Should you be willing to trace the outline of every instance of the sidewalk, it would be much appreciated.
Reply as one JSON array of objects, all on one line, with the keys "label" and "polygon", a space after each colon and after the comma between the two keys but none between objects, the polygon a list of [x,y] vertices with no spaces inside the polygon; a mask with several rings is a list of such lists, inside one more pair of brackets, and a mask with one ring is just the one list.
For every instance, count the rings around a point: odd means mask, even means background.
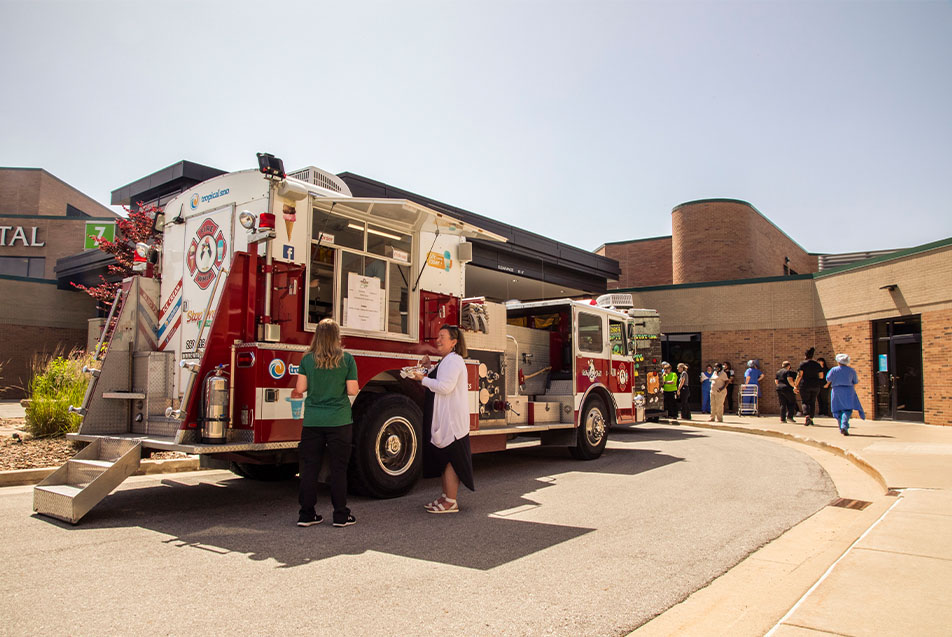
[{"label": "sidewalk", "polygon": [[[780,438],[825,451],[826,459],[813,454],[830,473],[842,498],[858,498],[852,491],[863,488],[847,478],[842,480],[829,469],[830,453],[845,458],[875,479],[879,489],[867,490],[868,507],[861,512],[827,507],[768,545],[704,588],[634,632],[639,635],[765,634],[779,637],[798,635],[952,635],[952,523],[952,428],[900,422],[852,420],[849,437],[842,436],[832,418],[818,418],[814,426],[780,423],[778,416],[749,417],[725,416],[725,423],[710,423],[703,417],[680,425],[725,430]],[[766,587],[770,601],[779,598],[796,601],[766,624],[755,608]],[[803,574],[812,570],[825,550],[827,567],[819,577],[804,579]]]}]

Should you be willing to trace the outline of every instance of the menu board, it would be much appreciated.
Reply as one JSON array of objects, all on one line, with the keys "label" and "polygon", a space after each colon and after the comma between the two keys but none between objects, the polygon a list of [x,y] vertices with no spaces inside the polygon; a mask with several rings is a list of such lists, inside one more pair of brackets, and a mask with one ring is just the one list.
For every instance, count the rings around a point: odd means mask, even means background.
[{"label": "menu board", "polygon": [[384,306],[385,298],[383,293],[382,280],[376,277],[364,276],[350,271],[348,274],[347,289],[343,320],[344,327],[373,331],[384,331]]}]

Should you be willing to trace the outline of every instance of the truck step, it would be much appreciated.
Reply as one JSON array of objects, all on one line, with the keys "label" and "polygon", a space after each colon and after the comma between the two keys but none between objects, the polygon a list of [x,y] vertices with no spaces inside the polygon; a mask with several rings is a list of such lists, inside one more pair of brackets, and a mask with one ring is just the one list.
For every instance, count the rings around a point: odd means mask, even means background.
[{"label": "truck step", "polygon": [[34,489],[42,492],[71,499],[73,498],[82,491],[82,487],[71,485],[62,484],[60,485],[37,485]]},{"label": "truck step", "polygon": [[139,468],[141,454],[141,442],[135,439],[101,438],[90,443],[62,466],[34,487],[34,509],[37,513],[75,524],[99,502],[129,476]]}]

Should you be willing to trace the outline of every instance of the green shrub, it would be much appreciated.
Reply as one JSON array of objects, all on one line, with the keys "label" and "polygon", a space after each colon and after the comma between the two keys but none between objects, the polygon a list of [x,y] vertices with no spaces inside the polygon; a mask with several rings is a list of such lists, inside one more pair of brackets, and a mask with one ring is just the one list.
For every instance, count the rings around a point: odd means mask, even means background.
[{"label": "green shrub", "polygon": [[28,432],[35,437],[61,436],[78,429],[81,420],[79,416],[68,412],[69,405],[81,406],[88,381],[81,369],[91,359],[81,350],[74,350],[66,356],[56,356],[50,359],[33,359],[33,374],[28,386],[29,402],[26,408],[26,427]]}]

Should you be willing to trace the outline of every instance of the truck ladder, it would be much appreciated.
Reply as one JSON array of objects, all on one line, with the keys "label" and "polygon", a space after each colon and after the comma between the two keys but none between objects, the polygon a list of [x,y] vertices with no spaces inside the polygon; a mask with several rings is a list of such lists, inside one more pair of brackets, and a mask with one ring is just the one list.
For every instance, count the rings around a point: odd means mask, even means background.
[{"label": "truck ladder", "polygon": [[100,438],[93,441],[57,470],[35,486],[33,508],[35,512],[75,524],[90,510],[140,467],[141,443],[134,439]]}]

